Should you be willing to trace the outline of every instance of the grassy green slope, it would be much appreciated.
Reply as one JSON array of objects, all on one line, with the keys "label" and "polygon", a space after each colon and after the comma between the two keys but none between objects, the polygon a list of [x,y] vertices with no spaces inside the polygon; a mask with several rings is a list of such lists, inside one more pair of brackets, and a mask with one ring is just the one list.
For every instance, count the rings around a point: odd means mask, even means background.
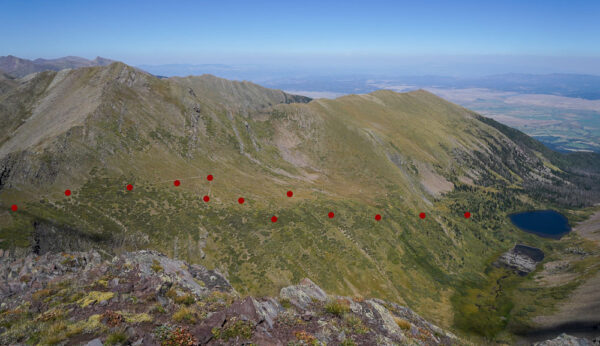
[{"label": "grassy green slope", "polygon": [[[38,241],[49,242],[48,247],[99,247],[112,252],[146,247],[224,271],[240,293],[272,294],[306,276],[328,291],[348,295],[376,296],[404,303],[447,327],[455,322],[451,299],[463,288],[486,279],[485,270],[491,260],[518,241],[545,247],[552,243],[518,231],[506,221],[507,212],[547,206],[547,202],[532,199],[522,182],[532,180],[568,183],[569,176],[539,148],[515,141],[471,112],[423,91],[400,94],[388,91],[312,101],[246,83],[225,81],[211,76],[158,79],[121,64],[76,70],[56,81],[57,73],[46,73],[44,83],[23,80],[20,92],[10,87],[10,94],[43,102],[60,88],[67,93],[82,85],[100,92],[99,102],[86,113],[72,115],[85,120],[39,143],[0,157],[0,196],[4,210],[0,219],[0,248],[31,247]],[[7,119],[27,118],[32,111],[0,112]],[[73,107],[67,97],[55,109]],[[19,213],[8,212],[11,203],[19,203]],[[61,236],[47,237],[48,229],[53,227]],[[66,199],[61,191],[73,189],[74,195]],[[474,215],[467,221],[461,215],[468,210]],[[201,201],[204,194],[212,196],[209,204]],[[214,174],[215,180],[208,184],[205,175]],[[181,179],[181,187],[173,187],[173,179]],[[294,198],[285,197],[286,190],[294,190]],[[134,184],[133,192],[124,190],[127,183]],[[384,217],[379,223],[373,219],[377,212]],[[241,195],[247,200],[242,206],[236,202]],[[419,212],[427,212],[426,220],[418,219]],[[277,223],[269,222],[272,215],[280,217]],[[85,239],[75,243],[67,240],[74,237]],[[328,219],[327,212],[335,211],[335,218]],[[503,316],[490,314],[496,322]]]}]

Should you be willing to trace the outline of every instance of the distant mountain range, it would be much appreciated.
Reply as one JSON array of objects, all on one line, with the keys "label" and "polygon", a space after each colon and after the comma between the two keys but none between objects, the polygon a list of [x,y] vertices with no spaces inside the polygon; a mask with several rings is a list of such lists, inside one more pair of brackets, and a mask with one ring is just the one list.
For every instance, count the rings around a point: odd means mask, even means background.
[{"label": "distant mountain range", "polygon": [[70,56],[53,59],[41,59],[29,60],[9,55],[0,57],[0,71],[10,76],[17,77],[22,77],[32,73],[50,70],[55,71],[70,68],[74,68],[98,66],[105,66],[115,61],[97,56],[94,60],[90,60],[83,58],[74,56]]},{"label": "distant mountain range", "polygon": [[[467,78],[433,75],[407,76],[397,75],[393,73],[372,75],[360,73],[346,74],[334,74],[325,71],[317,72],[289,67],[276,67],[268,65],[244,64],[237,65],[223,64],[165,64],[161,65],[139,65],[138,68],[160,77],[184,76],[210,74],[223,78],[251,81],[269,87],[284,90],[294,90],[316,92],[326,92],[338,94],[367,93],[384,88],[399,91],[397,86],[403,86],[407,91],[422,88],[447,88],[451,89],[480,88],[529,94],[546,94],[595,100],[600,100],[600,76],[581,74],[535,74],[511,73],[472,78]],[[62,69],[110,65],[114,60],[98,57],[92,60],[74,56],[70,56],[54,59],[41,59],[30,60],[9,55],[0,57],[0,71],[12,77],[22,77],[31,73],[49,70],[57,71]]]},{"label": "distant mountain range", "polygon": [[600,99],[600,76],[583,74],[568,74],[564,73],[544,74],[509,73],[478,77],[456,77],[437,75],[400,75],[391,71],[385,74],[378,73],[372,74],[356,72],[352,73],[336,73],[325,70],[310,70],[300,68],[248,65],[202,64],[168,64],[164,65],[140,65],[139,68],[158,76],[184,76],[206,74],[212,74],[224,78],[240,80],[248,80],[268,87],[286,90],[295,90],[317,92],[326,92],[343,94],[358,93],[368,93],[379,89],[398,86],[403,86],[410,90],[415,90],[421,88],[451,88],[455,89],[474,88],[483,88],[502,91],[516,92],[526,94],[547,94],[595,100]]},{"label": "distant mountain range", "polygon": [[306,77],[274,78],[261,83],[266,86],[286,90],[324,91],[339,93],[367,93],[383,88],[398,89],[398,85],[406,90],[415,90],[421,88],[434,88],[455,89],[478,88],[527,94],[546,94],[594,100],[600,99],[600,76],[571,74],[548,74],[544,75],[528,74],[502,74],[475,78],[464,78],[441,76],[387,76],[383,77],[363,76],[314,76]]}]

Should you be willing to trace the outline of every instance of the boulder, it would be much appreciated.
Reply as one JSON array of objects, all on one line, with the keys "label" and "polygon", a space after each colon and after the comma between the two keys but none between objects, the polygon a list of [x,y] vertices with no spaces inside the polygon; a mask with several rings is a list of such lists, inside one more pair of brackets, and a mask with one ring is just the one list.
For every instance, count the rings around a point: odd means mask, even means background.
[{"label": "boulder", "polygon": [[241,320],[250,321],[254,323],[255,325],[263,321],[264,319],[259,313],[257,307],[257,303],[253,297],[247,297],[246,299],[239,301],[234,302],[227,310],[227,316],[238,316]]},{"label": "boulder", "polygon": [[367,318],[370,320],[372,326],[379,329],[387,336],[396,341],[404,341],[405,339],[403,331],[397,324],[393,314],[379,302],[382,302],[371,299],[364,301],[368,307],[363,309],[366,313]]},{"label": "boulder", "polygon": [[256,325],[264,322],[267,329],[272,329],[274,322],[279,313],[284,311],[283,307],[275,300],[271,298],[264,301],[259,301],[252,297],[248,297],[242,300],[234,302],[227,310],[227,319],[236,316],[243,320],[252,322]]},{"label": "boulder", "polygon": [[278,301],[272,298],[262,301],[255,301],[257,311],[264,321],[269,329],[273,328],[274,321],[281,312],[285,311],[285,310]]},{"label": "boulder", "polygon": [[292,304],[301,309],[305,309],[315,300],[323,302],[327,300],[327,295],[322,289],[309,279],[305,278],[298,285],[285,287],[281,289],[280,293],[280,297],[289,300]]},{"label": "boulder", "polygon": [[212,314],[201,323],[191,330],[192,334],[196,337],[201,344],[206,344],[214,337],[212,332],[213,328],[221,328],[225,324],[226,320],[226,311],[220,311]]}]

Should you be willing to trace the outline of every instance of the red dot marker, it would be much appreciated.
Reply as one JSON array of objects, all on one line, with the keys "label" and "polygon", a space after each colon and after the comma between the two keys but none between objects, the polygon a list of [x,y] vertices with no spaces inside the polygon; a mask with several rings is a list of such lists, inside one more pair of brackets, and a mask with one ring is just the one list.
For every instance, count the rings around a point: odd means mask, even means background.
[{"label": "red dot marker", "polygon": [[18,209],[17,205],[13,204],[11,207],[11,210],[14,212],[16,212]]},{"label": "red dot marker", "polygon": [[375,216],[375,220],[378,221],[380,221],[382,217],[381,216],[380,214],[376,214]]},{"label": "red dot marker", "polygon": [[209,181],[212,181],[214,177],[212,177],[214,176],[209,174],[207,177],[208,182]]},{"label": "red dot marker", "polygon": [[71,194],[71,190],[67,189],[66,189],[64,193],[66,197],[67,196],[70,196]]},{"label": "red dot marker", "polygon": [[290,190],[291,191],[287,191],[287,197],[292,197],[293,196],[293,192]]},{"label": "red dot marker", "polygon": [[469,218],[471,217],[471,213],[469,212],[465,212],[464,215],[464,217],[468,219]]},{"label": "red dot marker", "polygon": [[174,182],[174,186],[180,186],[180,184],[181,184],[179,180],[175,180]]},{"label": "red dot marker", "polygon": [[421,219],[425,219],[426,215],[425,213],[421,212],[419,215],[419,216]]},{"label": "red dot marker", "polygon": [[278,220],[277,216],[272,216],[271,221],[274,223],[278,221]]},{"label": "red dot marker", "polygon": [[243,204],[245,201],[246,200],[242,197],[241,196],[238,200],[239,205],[240,204]]},{"label": "red dot marker", "polygon": [[206,194],[203,198],[204,202],[209,202],[210,201],[210,197],[207,195]]},{"label": "red dot marker", "polygon": [[129,192],[130,191],[133,189],[133,185],[129,184],[126,186],[126,188]]},{"label": "red dot marker", "polygon": [[328,215],[329,218],[334,218],[335,214],[333,212],[329,212]]}]

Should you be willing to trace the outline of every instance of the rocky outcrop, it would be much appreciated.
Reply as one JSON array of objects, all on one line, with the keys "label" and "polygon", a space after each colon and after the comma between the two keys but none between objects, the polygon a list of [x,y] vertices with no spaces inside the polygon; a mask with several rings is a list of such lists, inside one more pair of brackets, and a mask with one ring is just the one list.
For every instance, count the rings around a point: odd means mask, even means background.
[{"label": "rocky outcrop", "polygon": [[595,339],[594,341],[584,338],[580,338],[563,333],[554,339],[544,341],[540,342],[534,343],[534,346],[591,346],[600,345],[600,339]]},{"label": "rocky outcrop", "polygon": [[496,266],[503,266],[512,269],[521,275],[525,275],[535,270],[538,263],[542,261],[544,257],[544,253],[539,249],[525,245],[517,244],[513,249],[501,255],[495,263]]},{"label": "rocky outcrop", "polygon": [[426,321],[408,308],[378,299],[361,299],[329,295],[308,278],[296,285],[282,288],[279,298],[240,297],[225,278],[218,272],[167,257],[155,251],[142,251],[126,253],[113,258],[104,258],[94,250],[89,252],[32,254],[18,259],[0,255],[0,344],[41,343],[84,344],[97,346],[109,343],[140,345],[234,345],[246,344],[267,345],[384,345],[407,344],[432,345],[461,343],[456,336]]},{"label": "rocky outcrop", "polygon": [[281,289],[280,296],[284,299],[288,299],[293,304],[297,307],[301,309],[306,309],[309,305],[315,301],[319,301],[322,302],[326,301],[327,297],[326,293],[319,287],[309,279],[306,278],[301,281],[299,285],[286,287]]}]

